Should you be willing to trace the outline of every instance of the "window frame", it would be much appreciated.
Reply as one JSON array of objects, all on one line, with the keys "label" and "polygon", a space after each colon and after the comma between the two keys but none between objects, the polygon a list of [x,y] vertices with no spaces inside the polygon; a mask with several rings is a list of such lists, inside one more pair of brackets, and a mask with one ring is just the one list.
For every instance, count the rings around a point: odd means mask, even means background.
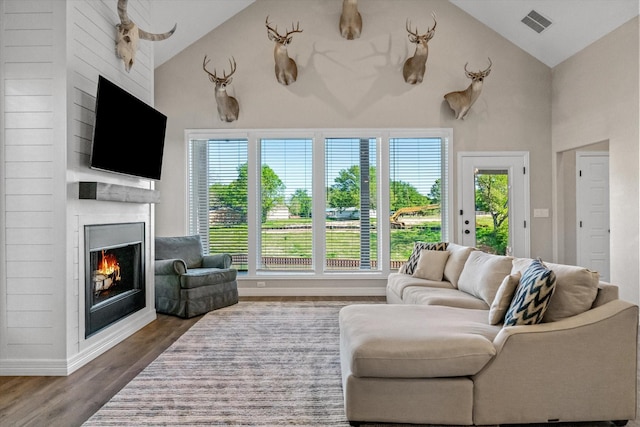
[{"label": "window frame", "polygon": [[[395,138],[441,138],[443,146],[442,176],[447,180],[442,193],[442,225],[441,235],[443,241],[450,241],[453,237],[454,218],[453,205],[453,128],[432,128],[390,129],[370,128],[344,129],[320,128],[313,129],[186,129],[184,133],[185,137],[185,196],[186,218],[189,218],[190,195],[189,188],[190,140],[229,139],[247,139],[248,183],[248,191],[247,224],[255,230],[248,233],[248,265],[246,273],[241,273],[243,279],[258,279],[325,278],[345,280],[371,278],[385,278],[395,270],[390,268],[390,225],[388,221],[379,221],[377,243],[379,270],[329,271],[324,270],[326,245],[325,212],[325,138],[372,138],[376,140],[377,198],[379,212],[388,212],[390,204],[389,184],[390,180],[390,139]],[[260,221],[259,204],[251,201],[259,201],[260,193],[259,181],[261,166],[260,142],[263,139],[312,139],[312,194],[324,195],[320,197],[313,197],[312,213],[313,246],[312,259],[312,269],[308,271],[271,271],[259,270]]]}]

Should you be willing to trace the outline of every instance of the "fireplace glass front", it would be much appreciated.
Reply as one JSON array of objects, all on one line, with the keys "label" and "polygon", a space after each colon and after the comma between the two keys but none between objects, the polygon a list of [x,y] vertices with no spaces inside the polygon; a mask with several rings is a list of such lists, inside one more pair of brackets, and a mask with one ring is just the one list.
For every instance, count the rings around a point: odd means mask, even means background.
[{"label": "fireplace glass front", "polygon": [[85,227],[85,299],[86,303],[85,318],[85,338],[109,325],[145,307],[144,238],[144,223],[125,223],[123,224],[112,224],[90,225]]}]

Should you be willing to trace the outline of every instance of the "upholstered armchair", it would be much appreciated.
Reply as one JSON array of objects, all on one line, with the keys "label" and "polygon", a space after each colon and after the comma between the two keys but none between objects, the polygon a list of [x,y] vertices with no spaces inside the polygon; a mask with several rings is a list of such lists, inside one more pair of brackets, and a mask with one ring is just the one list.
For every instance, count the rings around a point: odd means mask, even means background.
[{"label": "upholstered armchair", "polygon": [[230,254],[203,255],[203,250],[199,235],[192,236],[168,237],[155,237],[155,299],[157,312],[188,318],[237,303],[238,299],[237,283],[236,279],[237,270],[230,268],[232,260]]}]

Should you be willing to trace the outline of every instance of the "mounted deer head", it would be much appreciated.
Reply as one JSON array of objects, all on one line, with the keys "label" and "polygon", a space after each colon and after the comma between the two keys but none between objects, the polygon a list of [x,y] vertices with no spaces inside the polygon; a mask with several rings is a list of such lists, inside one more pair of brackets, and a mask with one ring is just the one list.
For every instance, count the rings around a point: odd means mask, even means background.
[{"label": "mounted deer head", "polygon": [[464,119],[469,111],[471,107],[480,95],[483,84],[483,80],[490,74],[492,63],[489,57],[489,65],[484,71],[472,72],[466,69],[468,64],[467,62],[464,67],[466,76],[472,80],[470,85],[463,91],[451,92],[445,95],[444,98],[448,103],[450,107],[455,113],[455,119]]},{"label": "mounted deer head", "polygon": [[421,83],[425,74],[427,57],[428,57],[428,43],[434,36],[437,23],[436,16],[433,12],[432,16],[434,20],[434,26],[428,29],[426,33],[421,35],[418,33],[418,29],[416,28],[415,32],[411,30],[409,21],[407,19],[406,28],[410,42],[417,44],[414,55],[406,60],[403,67],[403,76],[406,82],[410,84],[414,84]]},{"label": "mounted deer head", "polygon": [[177,28],[177,24],[168,32],[160,34],[154,34],[146,32],[137,26],[134,22],[129,19],[127,12],[127,4],[128,0],[118,0],[117,8],[120,21],[116,26],[117,30],[116,41],[116,55],[124,61],[126,71],[129,72],[135,61],[135,54],[136,56],[138,42],[140,38],[153,41],[163,40],[171,36]]},{"label": "mounted deer head", "polygon": [[357,7],[357,0],[343,0],[342,12],[340,18],[339,27],[342,37],[351,40],[359,38],[362,30],[362,18]]},{"label": "mounted deer head", "polygon": [[288,85],[296,81],[297,77],[297,66],[294,60],[288,56],[287,47],[292,42],[292,34],[303,32],[299,28],[299,23],[294,27],[292,23],[292,30],[285,33],[285,35],[280,35],[277,30],[277,26],[275,29],[270,26],[267,15],[265,22],[269,39],[275,42],[274,52],[275,66],[275,72],[278,82],[284,85]]},{"label": "mounted deer head", "polygon": [[239,115],[239,105],[236,98],[229,96],[226,91],[226,86],[230,84],[232,80],[232,76],[236,70],[236,64],[235,59],[229,61],[231,66],[231,70],[229,75],[223,70],[223,77],[218,77],[215,68],[213,74],[206,69],[207,64],[210,62],[205,54],[203,61],[203,69],[208,75],[211,82],[215,84],[215,88],[214,93],[217,105],[217,109],[219,114],[220,120],[226,122],[231,122],[237,120]]}]

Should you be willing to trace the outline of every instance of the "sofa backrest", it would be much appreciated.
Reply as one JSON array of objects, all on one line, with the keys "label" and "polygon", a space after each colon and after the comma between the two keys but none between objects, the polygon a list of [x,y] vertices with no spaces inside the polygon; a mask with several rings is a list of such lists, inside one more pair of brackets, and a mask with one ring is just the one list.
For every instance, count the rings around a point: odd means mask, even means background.
[{"label": "sofa backrest", "polygon": [[[543,319],[544,322],[550,322],[559,320],[585,312],[591,308],[596,298],[598,292],[599,274],[584,267],[544,262],[545,266],[554,272],[556,277],[556,286]],[[527,258],[515,258],[513,264],[513,272],[517,271],[524,272],[533,259]]]},{"label": "sofa backrest", "polygon": [[165,237],[155,237],[155,260],[168,259],[179,259],[183,260],[188,268],[198,268],[202,267],[203,251],[199,234],[191,236]]},{"label": "sofa backrest", "polygon": [[606,282],[600,281],[598,285],[597,295],[592,305],[592,308],[597,307],[614,300],[619,299],[619,286]]}]

